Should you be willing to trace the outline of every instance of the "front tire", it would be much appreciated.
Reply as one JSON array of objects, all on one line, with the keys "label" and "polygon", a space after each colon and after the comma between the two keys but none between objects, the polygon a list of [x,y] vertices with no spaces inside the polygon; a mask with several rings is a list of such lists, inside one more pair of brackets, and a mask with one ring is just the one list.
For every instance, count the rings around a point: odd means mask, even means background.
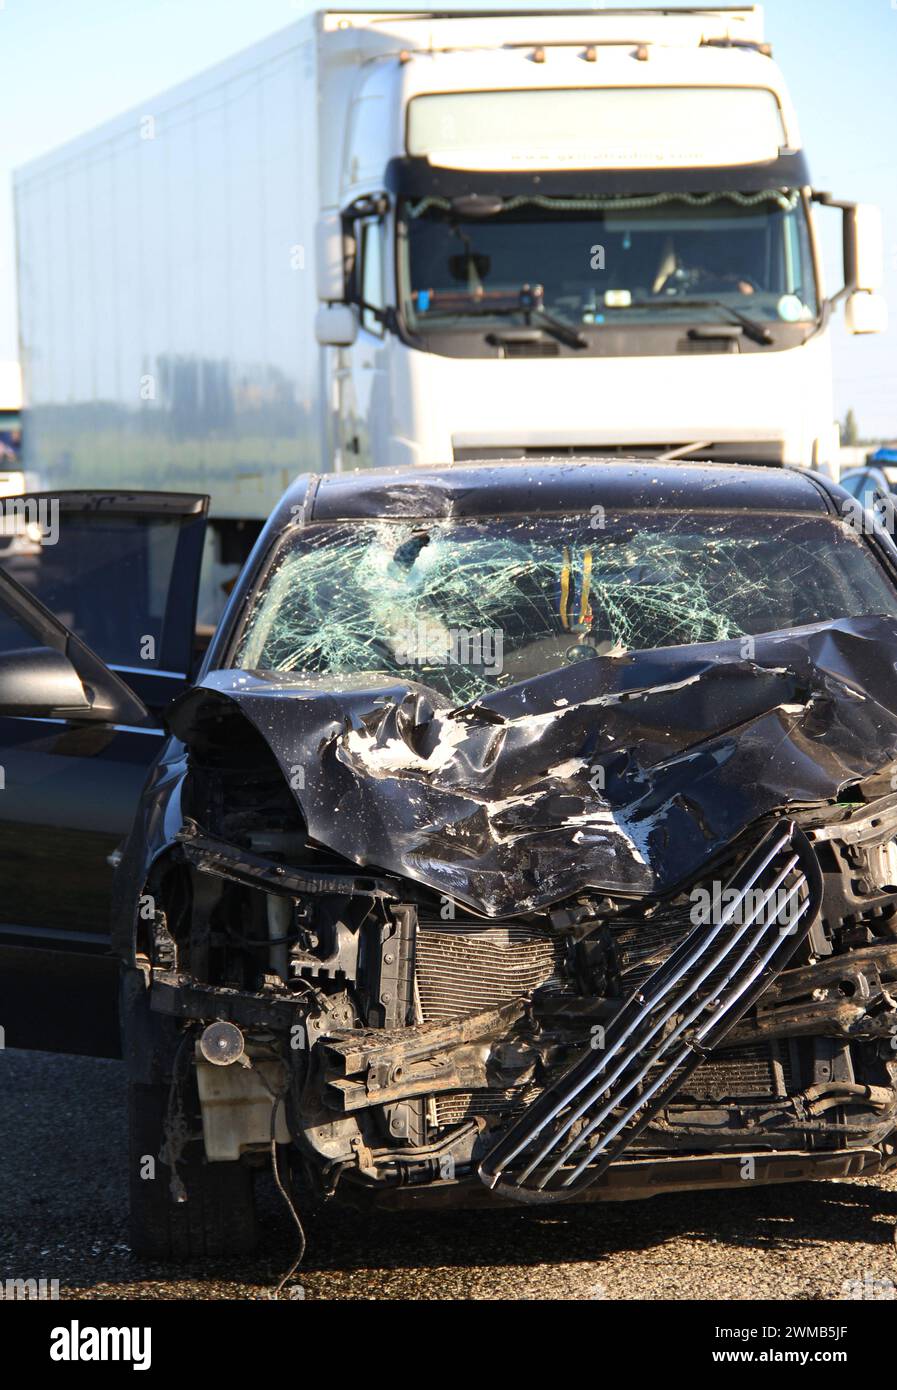
[{"label": "front tire", "polygon": [[[142,972],[126,968],[122,974],[121,1011],[123,1053],[128,1071],[128,1169],[130,1208],[130,1241],[132,1252],[148,1259],[170,1262],[251,1254],[258,1245],[252,1171],[243,1161],[209,1162],[205,1159],[199,1101],[189,1053],[193,1045],[174,1021],[149,1010],[148,992]],[[166,1143],[166,1123],[171,1093],[171,1079],[175,1072],[184,1139],[174,1156],[175,1172],[173,1176]]]},{"label": "front tire", "polygon": [[203,1257],[216,1257],[251,1254],[258,1244],[251,1170],[241,1162],[206,1162],[201,1140],[189,1140],[176,1164],[180,1201],[172,1191],[172,1168],[162,1159],[165,1119],[168,1107],[169,1085],[130,1085],[128,1099],[130,1222],[131,1250],[144,1257],[162,1261],[187,1261]]}]

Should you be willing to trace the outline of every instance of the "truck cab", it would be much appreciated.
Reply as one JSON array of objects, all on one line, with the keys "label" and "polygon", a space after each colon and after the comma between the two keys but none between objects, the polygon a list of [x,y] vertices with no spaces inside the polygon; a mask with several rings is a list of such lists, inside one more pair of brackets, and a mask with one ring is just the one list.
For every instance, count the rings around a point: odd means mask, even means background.
[{"label": "truck cab", "polygon": [[882,327],[880,233],[873,210],[835,202],[845,221],[844,286],[831,298],[823,288],[816,219],[831,195],[814,191],[793,105],[762,34],[762,12],[754,9],[396,20],[393,47],[360,63],[340,169],[339,206],[321,219],[318,260],[319,340],[330,345],[338,467],[602,451],[829,467],[836,453],[829,333],[833,306],[843,297],[853,332]]}]

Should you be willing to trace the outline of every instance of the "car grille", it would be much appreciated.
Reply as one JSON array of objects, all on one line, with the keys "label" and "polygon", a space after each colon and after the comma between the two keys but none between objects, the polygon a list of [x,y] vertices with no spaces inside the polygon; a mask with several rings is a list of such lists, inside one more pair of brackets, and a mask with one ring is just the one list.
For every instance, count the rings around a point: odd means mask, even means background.
[{"label": "car grille", "polygon": [[[680,1095],[699,1100],[783,1096],[800,1088],[793,1085],[790,1049],[780,1042],[771,1041],[734,1048],[721,1048],[697,1068]],[[660,910],[652,918],[616,930],[614,934],[615,950],[622,988],[626,994],[639,987],[670,955],[691,930],[690,905],[685,903]]]},{"label": "car grille", "polygon": [[[416,951],[416,982],[422,1022],[444,1022],[508,1002],[545,985],[559,984],[564,956],[564,942],[552,929],[522,924],[483,925],[479,922],[420,922]],[[793,1092],[789,1048],[776,1041],[718,1050],[694,1072],[680,1098],[700,1101],[782,1096]],[[687,908],[672,908],[662,915],[615,931],[617,958],[623,990],[627,994],[640,985],[672,952],[691,928]],[[521,1112],[540,1091],[535,1085],[520,1089],[491,1089],[438,1096],[432,1100],[431,1116],[439,1127],[458,1123],[475,1115],[510,1118]]]},{"label": "car grille", "polygon": [[711,1060],[716,1045],[785,967],[816,918],[822,895],[822,875],[812,845],[793,822],[776,822],[742,861],[720,895],[726,907],[705,925],[697,922],[664,963],[630,997],[606,1030],[602,1046],[588,1050],[507,1128],[479,1166],[483,1182],[510,1194],[569,1195],[599,1177],[665,1106],[687,1092],[702,1059]]}]

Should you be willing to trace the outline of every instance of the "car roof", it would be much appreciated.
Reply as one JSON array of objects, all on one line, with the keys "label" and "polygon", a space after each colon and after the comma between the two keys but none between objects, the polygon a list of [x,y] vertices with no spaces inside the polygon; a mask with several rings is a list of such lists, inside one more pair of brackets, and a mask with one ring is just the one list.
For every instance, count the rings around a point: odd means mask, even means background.
[{"label": "car roof", "polygon": [[747,508],[780,512],[823,513],[834,510],[830,481],[802,470],[778,466],[700,463],[595,457],[493,460],[452,464],[438,467],[412,467],[305,476],[283,497],[274,523],[290,524],[301,513],[305,522],[379,518],[427,518],[587,512],[597,504],[611,509],[740,510]]}]

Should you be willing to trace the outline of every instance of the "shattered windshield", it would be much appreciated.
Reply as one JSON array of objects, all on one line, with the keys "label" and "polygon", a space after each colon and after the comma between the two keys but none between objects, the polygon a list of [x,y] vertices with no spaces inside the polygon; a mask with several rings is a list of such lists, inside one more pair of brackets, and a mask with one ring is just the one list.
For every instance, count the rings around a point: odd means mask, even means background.
[{"label": "shattered windshield", "polygon": [[610,516],[597,506],[589,516],[421,521],[367,521],[309,526],[286,535],[247,617],[232,664],[247,669],[337,677],[373,671],[425,683],[459,703],[574,662],[652,648],[730,639],[840,618],[876,614],[897,616],[897,594],[863,543],[845,523],[822,517],[760,513],[620,513]]},{"label": "shattered windshield", "polygon": [[662,194],[627,197],[556,198],[529,194],[496,202],[488,214],[471,217],[447,199],[436,196],[406,201],[401,209],[405,236],[400,241],[401,308],[410,328],[420,334],[474,326],[484,333],[502,323],[523,324],[523,309],[513,310],[513,298],[525,286],[542,288],[544,309],[576,328],[676,322],[717,322],[732,307],[760,322],[810,322],[818,308],[805,207],[798,192],[775,189],[760,193]]}]

